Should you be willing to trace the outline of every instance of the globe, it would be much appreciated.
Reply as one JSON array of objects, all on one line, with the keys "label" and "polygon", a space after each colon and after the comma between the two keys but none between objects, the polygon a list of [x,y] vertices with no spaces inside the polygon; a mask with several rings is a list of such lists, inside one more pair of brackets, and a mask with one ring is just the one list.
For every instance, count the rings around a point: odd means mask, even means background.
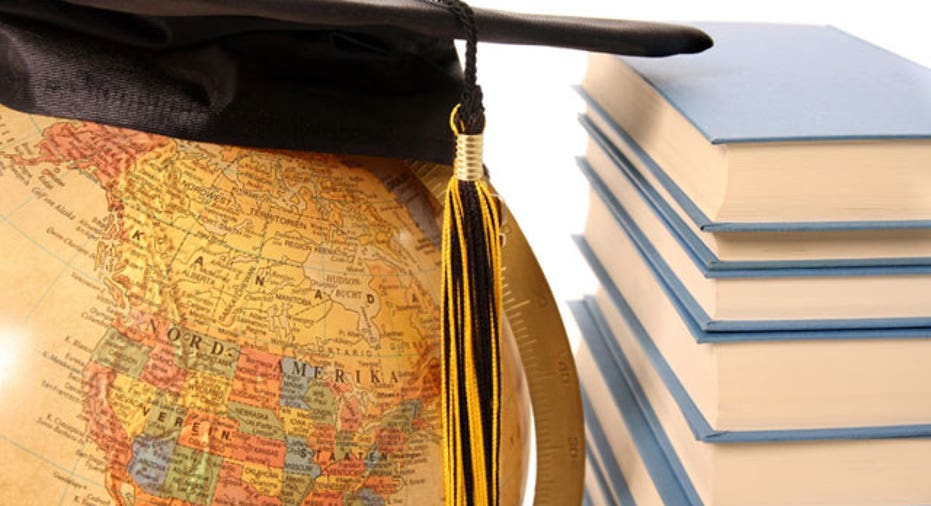
[{"label": "globe", "polygon": [[[193,142],[93,123],[37,116],[0,108],[0,276],[5,282],[0,304],[0,504],[149,505],[426,505],[442,503],[443,467],[438,395],[440,358],[438,204],[404,163],[390,160],[245,148]],[[527,463],[528,407],[526,385],[511,340],[504,351],[501,468],[501,504],[520,503]]]}]

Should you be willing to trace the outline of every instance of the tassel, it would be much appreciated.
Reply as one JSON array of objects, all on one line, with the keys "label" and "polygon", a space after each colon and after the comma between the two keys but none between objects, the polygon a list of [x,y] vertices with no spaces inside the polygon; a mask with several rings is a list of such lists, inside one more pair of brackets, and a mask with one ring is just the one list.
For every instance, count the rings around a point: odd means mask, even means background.
[{"label": "tassel", "polygon": [[462,100],[451,112],[450,125],[456,137],[456,152],[453,176],[447,188],[443,222],[441,309],[442,334],[441,411],[443,431],[445,506],[498,506],[501,390],[500,392],[501,270],[500,216],[498,204],[486,181],[482,159],[482,134],[485,122],[481,88],[477,85],[476,70],[478,36],[474,13],[463,0],[419,0],[446,9],[455,16],[463,28],[466,43]]},{"label": "tassel", "polygon": [[498,472],[500,425],[501,247],[500,240],[500,213],[497,201],[485,180],[482,159],[482,134],[462,134],[453,121],[453,129],[457,136],[457,147],[453,177],[448,184],[443,221],[442,274],[442,412],[444,428],[445,489],[447,506],[497,506],[499,493]]}]

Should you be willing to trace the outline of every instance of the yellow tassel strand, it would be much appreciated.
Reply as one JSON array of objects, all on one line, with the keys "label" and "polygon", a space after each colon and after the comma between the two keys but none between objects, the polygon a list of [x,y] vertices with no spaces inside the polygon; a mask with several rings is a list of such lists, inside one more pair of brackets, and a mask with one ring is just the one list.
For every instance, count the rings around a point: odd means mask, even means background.
[{"label": "yellow tassel strand", "polygon": [[443,329],[442,412],[444,428],[445,489],[447,506],[498,506],[498,475],[500,420],[501,249],[500,240],[500,218],[497,202],[484,178],[481,154],[483,136],[460,134],[454,124],[457,140],[455,173],[448,186],[444,212],[442,264],[442,323]]}]

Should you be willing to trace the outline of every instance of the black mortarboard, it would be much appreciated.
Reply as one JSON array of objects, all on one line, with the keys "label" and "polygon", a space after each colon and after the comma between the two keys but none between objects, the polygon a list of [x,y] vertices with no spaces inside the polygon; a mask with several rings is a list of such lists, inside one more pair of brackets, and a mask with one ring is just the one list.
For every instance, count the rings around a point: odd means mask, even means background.
[{"label": "black mortarboard", "polygon": [[[448,187],[443,237],[442,300],[443,353],[442,382],[447,504],[497,504],[500,387],[497,361],[502,292],[498,202],[485,184],[481,159],[471,157],[481,149],[480,92],[475,88],[474,53],[477,32],[482,41],[555,46],[639,56],[661,56],[702,51],[712,43],[704,33],[691,28],[653,23],[524,15],[470,9],[458,0],[70,0],[0,0],[0,104],[29,113],[90,121],[191,140],[243,146],[360,155],[449,163],[457,147],[456,176]],[[142,446],[115,447],[122,474],[131,473],[148,493],[160,466],[176,471],[186,463],[158,463],[158,451]],[[467,65],[463,73],[453,42],[457,38],[467,38]],[[313,466],[301,467],[285,457],[282,470],[314,474]],[[252,214],[287,224],[289,219],[255,208]],[[131,358],[131,343],[110,353]],[[450,117],[450,109],[458,103],[470,111]],[[566,441],[577,457],[580,440]],[[204,466],[214,465],[208,452],[202,452]],[[47,161],[60,156],[49,147]],[[118,501],[120,490],[112,489],[109,496]],[[358,489],[355,498],[368,504]],[[206,372],[222,369],[214,363]],[[210,187],[193,187],[210,194]],[[310,300],[290,297],[297,304]],[[102,147],[118,151],[126,146]]]},{"label": "black mortarboard", "polygon": [[[253,0],[248,2],[232,0],[0,0],[0,103],[24,111],[62,117],[74,117],[184,138],[230,144],[371,155],[450,163],[454,141],[447,125],[448,109],[457,102],[463,81],[453,41],[464,34],[455,17],[440,8],[415,0]],[[685,27],[652,23],[526,15],[476,9],[475,15],[480,41],[562,46],[592,51],[652,56],[702,51],[711,44],[705,33]]]}]

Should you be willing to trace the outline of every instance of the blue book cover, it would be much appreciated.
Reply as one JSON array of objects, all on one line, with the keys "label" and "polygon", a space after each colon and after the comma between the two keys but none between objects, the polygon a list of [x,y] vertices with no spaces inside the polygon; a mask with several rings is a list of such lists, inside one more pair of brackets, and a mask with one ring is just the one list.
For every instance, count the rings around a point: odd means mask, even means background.
[{"label": "blue book cover", "polygon": [[[613,133],[619,137],[625,145],[624,150],[641,161],[698,228],[704,232],[776,232],[809,231],[867,230],[912,229],[931,229],[931,220],[847,221],[781,222],[740,222],[712,221],[694,202],[665,172],[659,165],[609,114],[592,96],[581,87],[575,89],[583,99],[593,114],[606,123]],[[580,121],[593,138],[610,143],[605,132],[601,132],[591,119],[581,116]],[[614,151],[621,151],[621,146],[613,146]]]},{"label": "blue book cover", "polygon": [[[860,339],[931,339],[931,327],[891,327],[877,328],[862,325],[849,328],[837,328],[820,321],[821,326],[783,329],[781,322],[763,321],[744,322],[751,324],[749,329],[720,328],[719,322],[712,322],[664,264],[647,262],[647,267],[697,343],[717,343],[759,341],[843,340]],[[576,236],[575,240],[583,256],[602,287],[616,300],[623,298],[607,272],[583,237]]]},{"label": "blue book cover", "polygon": [[[578,119],[594,143],[606,153],[618,172],[635,188],[640,196],[652,209],[702,269],[712,273],[720,271],[738,271],[759,269],[771,273],[797,271],[797,269],[814,269],[815,275],[821,275],[823,268],[913,266],[931,267],[931,257],[883,258],[804,260],[729,261],[723,261],[702,241],[659,192],[618,147],[613,145],[610,140],[591,119],[583,115]],[[677,189],[669,192],[678,202],[680,197],[688,199]],[[682,206],[689,214],[698,208],[688,200],[688,205]],[[594,172],[585,161],[579,161],[587,175]],[[931,221],[926,225],[931,229]]]},{"label": "blue book cover", "polygon": [[714,38],[715,46],[701,54],[676,56],[660,59],[620,57],[649,83],[712,143],[871,139],[931,139],[931,71],[917,64],[832,27],[779,24],[721,23],[694,23]]},{"label": "blue book cover", "polygon": [[[631,496],[622,473],[610,474],[598,465],[595,456],[599,449],[586,441],[586,465],[594,477],[596,490],[591,490],[587,481],[583,497],[583,506],[602,506],[605,502],[597,502],[593,497],[611,498],[618,506],[636,506],[636,503]],[[624,498],[612,493],[612,484],[624,493]],[[610,451],[610,447],[604,446],[602,451]],[[594,429],[589,429],[590,433]]]},{"label": "blue book cover", "polygon": [[[782,320],[721,320],[711,318],[665,261],[661,255],[584,159],[579,159],[580,168],[588,179],[594,192],[606,205],[619,229],[618,233],[623,234],[631,241],[640,256],[669,295],[678,304],[684,307],[690,321],[694,321],[703,331],[722,332],[798,331],[813,330],[872,330],[879,333],[887,333],[894,329],[917,331],[926,337],[931,335],[931,317],[849,318]],[[911,265],[864,267],[835,267],[710,270],[705,268],[701,259],[691,250],[681,237],[676,236],[691,259],[707,278],[801,277],[810,276],[899,276],[928,275],[931,267]],[[583,253],[595,261],[594,256],[583,242]]]},{"label": "blue book cover", "polygon": [[[585,341],[596,360],[597,370],[590,370],[585,373],[602,375],[606,383],[612,387],[613,400],[635,442],[636,447],[660,496],[666,504],[701,505],[701,500],[662,426],[657,415],[648,403],[644,403],[645,395],[639,385],[630,381],[624,374],[630,370],[615,365],[614,356],[608,347],[608,339],[604,336],[602,328],[584,302],[570,302],[570,307]],[[594,412],[595,408],[583,386],[582,397],[587,433],[603,458],[606,473],[619,492],[617,499],[619,503],[632,501],[618,461],[613,454],[605,432],[611,428],[602,426]]]},{"label": "blue book cover", "polygon": [[[622,299],[614,299],[615,304],[665,386],[671,393],[696,439],[708,443],[737,443],[787,441],[807,441],[902,438],[931,438],[931,424],[864,427],[832,427],[816,429],[742,430],[722,431],[712,427],[694,402],[664,359],[632,311]],[[570,306],[583,331],[583,335],[606,381],[624,378],[611,386],[624,382],[642,407],[649,406],[649,401],[625,354],[611,332],[596,302],[588,297],[584,302],[573,302]],[[663,430],[653,413],[646,412],[645,417],[656,430]]]}]

